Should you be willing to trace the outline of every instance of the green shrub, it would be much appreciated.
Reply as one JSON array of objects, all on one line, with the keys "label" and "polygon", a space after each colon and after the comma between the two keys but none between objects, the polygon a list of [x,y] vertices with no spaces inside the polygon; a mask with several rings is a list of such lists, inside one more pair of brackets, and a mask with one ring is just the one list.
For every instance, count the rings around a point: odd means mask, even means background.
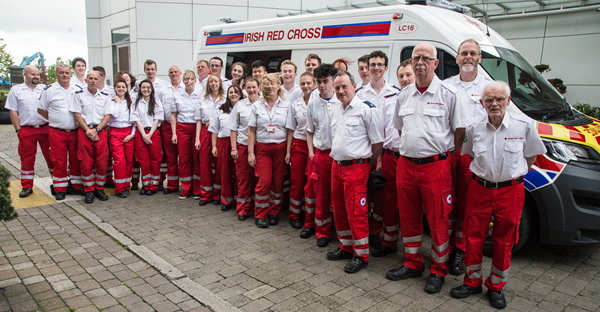
[{"label": "green shrub", "polygon": [[584,114],[588,116],[592,117],[596,119],[600,119],[600,107],[596,107],[586,103],[576,103],[574,106],[575,109]]},{"label": "green shrub", "polygon": [[17,213],[14,211],[14,207],[12,205],[12,201],[9,189],[10,184],[9,179],[10,173],[4,166],[0,165],[0,221],[9,221],[14,219],[18,217]]}]

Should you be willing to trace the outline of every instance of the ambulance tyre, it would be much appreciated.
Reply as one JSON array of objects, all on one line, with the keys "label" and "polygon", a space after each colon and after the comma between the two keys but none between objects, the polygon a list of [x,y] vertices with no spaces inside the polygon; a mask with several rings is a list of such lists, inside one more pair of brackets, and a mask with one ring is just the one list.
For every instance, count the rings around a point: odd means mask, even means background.
[{"label": "ambulance tyre", "polygon": [[[521,219],[519,227],[519,237],[518,242],[514,245],[512,250],[513,254],[517,253],[527,244],[532,241],[532,238],[534,222],[533,217],[534,219],[533,211],[535,210],[528,201],[526,196],[526,200],[522,212]],[[493,251],[492,230],[491,227],[483,249],[483,255],[487,257],[493,257]]]}]

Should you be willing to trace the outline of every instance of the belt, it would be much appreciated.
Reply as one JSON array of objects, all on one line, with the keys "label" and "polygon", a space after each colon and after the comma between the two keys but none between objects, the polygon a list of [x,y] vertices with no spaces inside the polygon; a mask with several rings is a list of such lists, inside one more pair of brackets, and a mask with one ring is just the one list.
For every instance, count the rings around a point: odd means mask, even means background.
[{"label": "belt", "polygon": [[143,129],[146,131],[149,131],[153,128],[151,127],[144,127]]},{"label": "belt", "polygon": [[474,174],[472,174],[472,178],[479,184],[485,187],[492,189],[496,189],[500,187],[504,187],[517,185],[523,183],[524,180],[522,176],[516,179],[500,182],[492,182],[481,178]]},{"label": "belt", "polygon": [[51,126],[50,128],[57,130],[59,130],[65,132],[72,132],[76,130],[77,130],[77,128],[75,129],[65,129],[54,127]]},{"label": "belt", "polygon": [[364,158],[362,159],[345,160],[339,161],[335,161],[338,165],[343,166],[347,166],[355,164],[369,163],[370,162],[370,158]]},{"label": "belt", "polygon": [[400,153],[399,152],[388,149],[383,149],[384,152],[389,154],[396,158],[399,158],[400,157]]},{"label": "belt", "polygon": [[416,164],[425,164],[432,163],[438,161],[447,159],[449,157],[449,153],[445,151],[445,153],[424,158],[412,158],[404,156],[403,157],[411,161]]},{"label": "belt", "polygon": [[35,128],[39,128],[44,127],[48,125],[48,123],[44,123],[46,124],[38,125],[23,125],[20,127]]}]

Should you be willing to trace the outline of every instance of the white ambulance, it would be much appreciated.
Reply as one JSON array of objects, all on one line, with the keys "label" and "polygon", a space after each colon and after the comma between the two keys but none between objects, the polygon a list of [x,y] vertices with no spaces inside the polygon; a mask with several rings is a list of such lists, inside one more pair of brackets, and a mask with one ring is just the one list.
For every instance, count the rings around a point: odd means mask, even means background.
[{"label": "white ambulance", "polygon": [[[476,19],[452,10],[426,5],[395,5],[366,9],[358,9],[208,26],[201,29],[195,50],[194,69],[197,60],[218,56],[225,60],[228,68],[235,62],[240,61],[249,64],[256,60],[262,60],[267,64],[269,73],[279,71],[279,64],[289,58],[299,66],[299,74],[303,73],[305,57],[310,53],[317,53],[324,62],[330,63],[342,56],[356,61],[360,56],[376,50],[384,51],[390,59],[386,81],[396,85],[395,71],[401,61],[410,58],[414,46],[425,41],[434,45],[438,50],[439,65],[435,73],[443,80],[459,73],[455,59],[457,48],[462,41],[469,38],[477,40],[482,48],[483,60],[479,69],[493,79],[507,81],[511,87],[513,104],[508,107],[511,111],[523,113],[538,121],[538,130],[549,152],[539,158],[524,179],[527,196],[520,228],[520,240],[515,249],[521,248],[533,235],[543,243],[564,245],[600,243],[600,122],[575,111],[535,68],[499,34]],[[353,63],[349,69],[359,81],[357,64]]]}]

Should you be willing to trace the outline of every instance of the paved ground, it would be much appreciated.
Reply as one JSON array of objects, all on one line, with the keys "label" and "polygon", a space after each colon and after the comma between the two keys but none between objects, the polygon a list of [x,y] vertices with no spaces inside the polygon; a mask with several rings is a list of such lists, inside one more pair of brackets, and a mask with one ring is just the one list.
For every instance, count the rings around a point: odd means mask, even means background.
[{"label": "paved ground", "polygon": [[[18,210],[20,219],[0,225],[0,285],[4,290],[0,299],[0,311],[65,310],[88,309],[92,310],[167,311],[183,310],[244,311],[414,311],[481,311],[492,310],[483,294],[463,300],[451,299],[448,290],[462,283],[462,277],[448,277],[441,294],[429,295],[423,292],[427,271],[423,278],[397,282],[387,281],[384,276],[386,270],[398,266],[404,257],[401,253],[381,259],[372,258],[368,268],[354,275],[344,274],[342,262],[333,262],[325,260],[325,252],[335,248],[336,242],[325,248],[316,247],[315,238],[304,240],[298,237],[299,231],[291,228],[284,217],[280,225],[264,229],[255,228],[252,218],[242,223],[237,220],[233,211],[223,212],[216,206],[199,207],[194,199],[178,200],[176,194],[149,197],[132,194],[128,199],[121,199],[111,196],[108,201],[86,205],[78,198],[66,198],[70,201]],[[505,289],[509,310],[528,311],[600,311],[600,245],[574,247],[534,246],[514,256],[508,283]],[[0,161],[14,173],[18,173],[15,137],[9,126],[0,126],[0,149]],[[43,161],[37,161],[36,173],[44,176]],[[429,257],[429,243],[424,242],[424,256]],[[484,271],[491,267],[490,259],[485,258]]]}]

